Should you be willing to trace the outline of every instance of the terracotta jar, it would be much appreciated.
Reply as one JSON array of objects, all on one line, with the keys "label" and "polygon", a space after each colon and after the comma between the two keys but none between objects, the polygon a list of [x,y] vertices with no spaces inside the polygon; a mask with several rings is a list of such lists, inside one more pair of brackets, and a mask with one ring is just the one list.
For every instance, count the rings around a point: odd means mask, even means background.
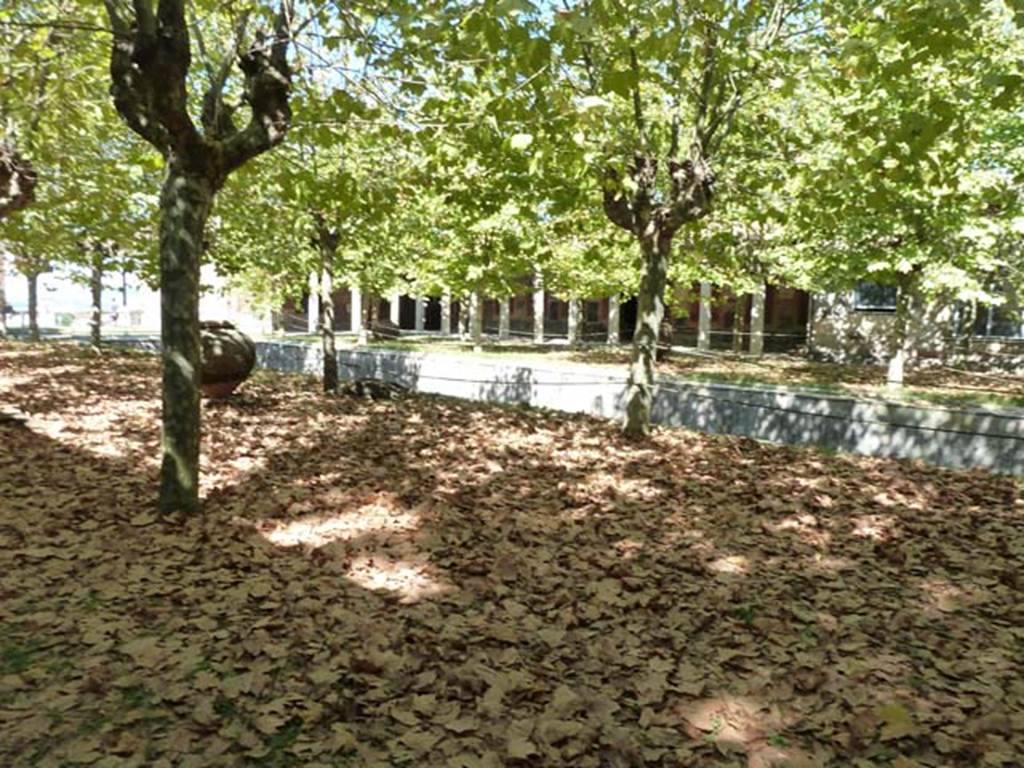
[{"label": "terracotta jar", "polygon": [[229,396],[251,373],[256,363],[256,350],[253,340],[229,322],[204,321],[200,323],[201,355],[200,388],[206,398],[221,398]]}]

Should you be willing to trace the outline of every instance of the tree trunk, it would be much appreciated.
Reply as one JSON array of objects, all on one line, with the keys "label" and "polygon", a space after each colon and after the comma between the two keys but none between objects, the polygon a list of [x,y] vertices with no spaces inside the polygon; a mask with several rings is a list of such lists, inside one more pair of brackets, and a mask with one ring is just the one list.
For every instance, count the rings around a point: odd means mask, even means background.
[{"label": "tree trunk", "polygon": [[40,340],[40,331],[38,323],[38,281],[39,273],[32,272],[27,275],[28,289],[29,336],[30,341],[37,342]]},{"label": "tree trunk", "polygon": [[[0,221],[8,215],[26,207],[34,201],[34,193],[38,178],[36,172],[29,163],[5,143],[0,143]],[[44,65],[42,72],[42,78],[37,88],[37,103],[45,103],[42,97],[50,70]],[[36,114],[30,124],[38,123],[38,106]],[[50,31],[51,38],[55,32]]]},{"label": "tree trunk", "polygon": [[649,434],[653,395],[655,365],[661,322],[664,315],[664,298],[672,236],[656,230],[652,233],[641,235],[640,240],[642,255],[642,276],[637,298],[638,302],[636,328],[634,336],[632,361],[627,390],[627,408],[623,431],[626,436],[636,438],[644,437]]},{"label": "tree trunk", "polygon": [[764,348],[766,286],[761,284],[751,298],[750,335],[749,354],[759,357],[763,354]]},{"label": "tree trunk", "polygon": [[674,322],[670,305],[665,305],[660,325],[659,340],[656,356],[656,362],[661,362],[669,358],[674,339]]},{"label": "tree trunk", "polygon": [[967,304],[960,326],[955,344],[955,357],[970,355],[971,339],[973,335],[977,314],[977,301],[972,301]]},{"label": "tree trunk", "polygon": [[482,351],[483,315],[483,302],[481,294],[479,290],[471,293],[469,297],[469,311],[468,315],[469,331],[473,345],[474,351],[478,352]]},{"label": "tree trunk", "polygon": [[200,176],[183,173],[172,165],[168,170],[160,198],[160,236],[161,338],[163,369],[162,454],[160,474],[159,506],[162,513],[197,513],[199,508],[200,399],[198,385],[200,364],[199,303],[199,275],[204,228],[213,202],[214,188],[210,181]]},{"label": "tree trunk", "polygon": [[90,332],[91,345],[98,348],[101,344],[102,326],[102,282],[104,265],[102,248],[94,245],[92,253],[90,281],[91,305]]},{"label": "tree trunk", "polygon": [[573,346],[579,346],[582,342],[582,318],[583,314],[582,301],[577,298],[571,298],[568,302],[568,320],[567,335],[569,344]]},{"label": "tree trunk", "polygon": [[698,326],[698,332],[697,349],[705,351],[710,350],[711,344],[711,305],[712,297],[711,284],[705,281],[700,283],[700,292]]},{"label": "tree trunk", "polygon": [[737,354],[743,352],[743,319],[742,310],[744,302],[744,295],[735,295],[734,300],[732,338],[732,351]]},{"label": "tree trunk", "polygon": [[451,321],[452,317],[451,308],[452,310],[451,293],[449,289],[444,289],[441,300],[441,326],[440,331],[442,336],[450,336],[452,331],[452,325]]},{"label": "tree trunk", "polygon": [[510,330],[510,299],[502,297],[499,301],[499,340],[507,340],[511,337]]},{"label": "tree trunk", "polygon": [[467,294],[462,297],[459,303],[458,334],[461,342],[467,340],[470,334],[470,320],[472,299],[471,295]]},{"label": "tree trunk", "polygon": [[329,234],[320,233],[320,277],[319,281],[320,295],[320,326],[323,360],[323,389],[325,393],[333,393],[337,391],[339,375],[334,326],[333,275],[333,266],[335,245]]},{"label": "tree trunk", "polygon": [[378,321],[379,317],[379,307],[381,299],[379,295],[371,292],[367,294],[366,319],[366,327],[368,331],[372,331],[374,323]]},{"label": "tree trunk", "polygon": [[908,343],[909,337],[909,327],[912,293],[912,283],[910,279],[901,278],[898,287],[896,311],[894,316],[890,342],[890,355],[887,368],[887,387],[892,390],[898,390],[903,386],[906,362],[909,355]]},{"label": "tree trunk", "polygon": [[614,345],[619,343],[620,339],[620,300],[618,296],[613,296],[608,298],[608,318],[607,341],[608,345]]}]

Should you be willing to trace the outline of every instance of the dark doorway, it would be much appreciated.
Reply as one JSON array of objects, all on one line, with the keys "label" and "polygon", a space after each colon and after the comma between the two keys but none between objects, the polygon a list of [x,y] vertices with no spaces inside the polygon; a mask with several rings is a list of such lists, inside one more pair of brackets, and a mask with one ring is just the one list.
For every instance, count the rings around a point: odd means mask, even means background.
[{"label": "dark doorway", "polygon": [[399,300],[399,327],[402,329],[411,330],[415,328],[415,317],[416,303],[414,298],[402,295]]},{"label": "dark doorway", "polygon": [[637,320],[638,307],[636,298],[631,298],[621,303],[620,308],[620,341],[625,342],[631,342],[635,332]]},{"label": "dark doorway", "polygon": [[424,324],[424,330],[441,331],[441,300],[438,298],[428,298],[425,309]]}]

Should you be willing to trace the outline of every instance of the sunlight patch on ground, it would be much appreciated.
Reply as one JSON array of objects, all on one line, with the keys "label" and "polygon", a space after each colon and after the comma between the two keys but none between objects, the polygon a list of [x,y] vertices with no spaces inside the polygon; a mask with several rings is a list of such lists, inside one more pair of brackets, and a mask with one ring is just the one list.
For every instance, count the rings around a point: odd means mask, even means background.
[{"label": "sunlight patch on ground", "polygon": [[711,561],[707,565],[708,569],[716,573],[734,575],[745,574],[749,572],[750,565],[749,560],[746,556],[739,555],[721,557]]},{"label": "sunlight patch on ground", "polygon": [[[455,588],[437,576],[428,556],[417,550],[414,538],[423,523],[418,509],[406,509],[389,493],[376,494],[373,500],[352,509],[350,496],[343,489],[332,489],[315,498],[291,505],[288,512],[305,514],[298,519],[265,521],[256,525],[261,536],[274,546],[331,552],[344,560],[345,577],[364,589],[392,593],[405,604],[449,593]],[[308,513],[315,503],[320,508],[333,505],[338,511],[331,513]]]},{"label": "sunlight patch on ground", "polygon": [[272,544],[285,547],[302,546],[318,548],[339,540],[345,541],[369,534],[391,534],[412,532],[418,528],[420,520],[417,514],[399,509],[387,504],[377,502],[364,505],[352,511],[317,515],[289,522],[268,521],[268,528],[261,529],[261,534]]},{"label": "sunlight patch on ground", "polygon": [[13,394],[17,389],[29,386],[35,381],[37,375],[31,374],[16,375],[8,373],[4,373],[0,378],[0,394]]},{"label": "sunlight patch on ground", "polygon": [[516,450],[526,450],[531,451],[549,449],[555,444],[555,437],[552,433],[544,431],[526,432],[518,430],[510,430],[498,435],[489,435],[487,439],[490,444]]},{"label": "sunlight patch on ground", "polygon": [[454,590],[453,586],[436,579],[430,572],[430,564],[424,556],[421,560],[394,560],[379,556],[357,558],[346,573],[346,577],[363,588],[374,591],[385,591],[397,594],[400,603],[407,604],[446,594]]},{"label": "sunlight patch on ground", "polygon": [[788,533],[794,533],[807,543],[818,548],[827,548],[832,541],[832,534],[821,527],[819,519],[815,515],[808,513],[790,515],[777,522],[768,522],[762,525],[764,530],[775,534]]},{"label": "sunlight patch on ground", "polygon": [[890,539],[895,531],[895,521],[891,516],[871,515],[864,515],[852,518],[853,527],[852,536],[870,539],[876,541],[884,541]]},{"label": "sunlight patch on ground", "polygon": [[[124,459],[131,457],[133,461],[154,465],[158,464],[158,457],[151,451],[140,456],[137,443],[128,432],[135,430],[149,431],[150,415],[146,412],[152,405],[147,401],[119,401],[110,405],[106,411],[97,412],[83,408],[67,413],[70,418],[50,414],[29,416],[26,426],[31,430],[69,447],[87,452],[100,457]],[[151,436],[156,437],[156,431],[150,431]]]},{"label": "sunlight patch on ground", "polygon": [[644,543],[635,539],[627,538],[616,542],[614,546],[624,560],[631,559],[645,547]]},{"label": "sunlight patch on ground", "polygon": [[629,478],[613,473],[604,472],[592,475],[582,489],[590,495],[600,494],[610,499],[622,498],[637,499],[647,501],[655,500],[664,494],[649,478]]},{"label": "sunlight patch on ground", "polygon": [[756,747],[766,738],[781,731],[798,720],[796,716],[783,714],[779,709],[765,705],[752,697],[726,694],[683,703],[677,707],[676,713],[692,737],[712,741],[721,747],[749,750],[752,746]]},{"label": "sunlight patch on ground", "polygon": [[800,716],[793,712],[784,711],[777,705],[768,706],[753,697],[726,694],[679,704],[675,711],[688,735],[696,741],[714,743],[719,751],[745,753],[747,768],[816,768],[823,763],[804,750],[789,744],[781,734],[800,721]]}]

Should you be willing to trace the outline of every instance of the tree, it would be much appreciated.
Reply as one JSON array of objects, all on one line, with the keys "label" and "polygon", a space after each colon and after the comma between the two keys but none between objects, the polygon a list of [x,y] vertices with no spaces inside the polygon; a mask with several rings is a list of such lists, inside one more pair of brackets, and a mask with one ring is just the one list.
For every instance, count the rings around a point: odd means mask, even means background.
[{"label": "tree", "polygon": [[[199,275],[206,225],[216,195],[231,173],[282,141],[291,117],[289,102],[291,69],[287,54],[293,30],[293,2],[280,1],[269,28],[247,35],[255,10],[248,7],[234,19],[229,40],[218,62],[212,58],[200,31],[212,29],[197,18],[189,21],[184,0],[137,0],[130,5],[122,0],[104,0],[114,37],[110,53],[111,91],[115,107],[127,125],[163,155],[165,176],[160,195],[159,248],[163,377],[162,454],[159,503],[162,512],[198,511],[200,412],[198,381],[200,362],[199,319]],[[197,50],[206,65],[207,86],[198,100],[191,91],[197,81],[192,69],[193,31]],[[236,65],[241,78],[235,102],[228,86]],[[242,104],[251,112],[243,128],[235,122]],[[198,126],[191,116],[191,108],[196,101],[201,102]],[[214,16],[216,3],[203,9]]]},{"label": "tree", "polygon": [[[336,390],[334,322],[324,311],[334,312],[325,292],[343,284],[360,293],[384,294],[406,279],[421,252],[413,246],[418,228],[410,223],[417,210],[414,196],[410,193],[415,162],[404,133],[362,123],[376,115],[350,98],[316,91],[303,82],[301,96],[295,99],[294,127],[279,152],[281,163],[254,165],[239,174],[225,192],[211,245],[220,268],[269,298],[271,305],[278,307],[287,298],[298,299],[307,291],[317,290],[321,315],[318,325],[325,365],[324,389],[329,392]],[[358,322],[366,327],[368,313],[364,311]]]},{"label": "tree", "polygon": [[1019,121],[1007,112],[1020,103],[1024,79],[1019,70],[1020,36],[1002,5],[972,0],[925,8],[904,0],[893,0],[870,8],[854,2],[831,6],[827,21],[829,52],[820,88],[812,102],[817,121],[815,151],[806,154],[794,190],[805,238],[813,244],[818,273],[828,275],[832,287],[847,287],[864,278],[896,288],[897,300],[888,346],[888,381],[893,388],[902,385],[905,365],[914,355],[909,331],[913,314],[920,314],[924,301],[940,297],[947,303],[984,298],[1000,259],[999,250],[1019,210],[1019,169],[1012,168],[1011,155],[1020,142]]},{"label": "tree", "polygon": [[39,240],[31,236],[20,238],[14,233],[39,231],[32,226],[41,219],[34,210],[28,209],[19,216],[7,222],[4,239],[5,249],[12,258],[14,269],[26,278],[28,289],[28,336],[31,341],[40,341],[39,310],[39,276],[52,270],[53,259],[60,254],[60,246],[54,248],[55,242],[39,246]]},{"label": "tree", "polygon": [[90,340],[97,348],[102,342],[103,293],[105,279],[113,272],[143,274],[152,272],[156,262],[155,246],[157,196],[151,192],[158,184],[159,161],[150,147],[130,135],[122,136],[117,131],[119,118],[106,100],[98,104],[90,130],[77,135],[64,146],[69,155],[54,176],[54,185],[59,190],[42,213],[43,225],[40,232],[61,232],[69,242],[59,260],[74,280],[88,286],[91,295]]},{"label": "tree", "polygon": [[630,234],[638,244],[642,255],[637,324],[627,397],[624,433],[635,438],[648,434],[653,396],[654,370],[673,241],[682,227],[708,217],[713,207],[716,177],[714,165],[756,77],[764,75],[784,28],[799,14],[805,24],[812,10],[810,2],[718,2],[695,5],[676,2],[634,3],[584,3],[561,15],[566,57],[584,73],[581,82],[595,108],[605,109],[606,98],[629,99],[629,129],[617,137],[604,165],[603,206],[610,221]]},{"label": "tree", "polygon": [[[577,182],[582,189],[567,190],[567,182],[559,186],[559,205],[594,189],[610,223],[627,232],[640,252],[639,303],[624,430],[631,437],[648,434],[654,382],[654,368],[673,242],[682,229],[706,218],[712,209],[716,185],[715,166],[729,150],[728,141],[753,91],[763,90],[763,82],[785,74],[790,60],[804,51],[801,30],[815,30],[818,4],[812,0],[678,2],[674,0],[578,0],[553,10],[526,3],[480,3],[461,13],[456,52],[487,50],[505,62],[504,92],[492,95],[492,118],[510,133],[532,141],[534,166],[559,166],[564,180]],[[528,105],[528,110],[510,110],[509,103]],[[480,80],[475,69],[470,84]]]}]

